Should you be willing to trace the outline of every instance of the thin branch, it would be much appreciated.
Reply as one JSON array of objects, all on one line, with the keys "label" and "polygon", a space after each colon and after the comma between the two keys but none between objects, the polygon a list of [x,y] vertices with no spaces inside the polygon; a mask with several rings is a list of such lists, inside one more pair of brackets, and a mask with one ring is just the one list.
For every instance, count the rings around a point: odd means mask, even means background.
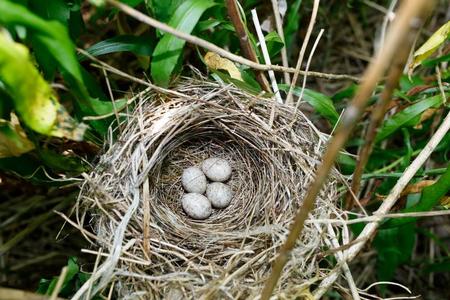
[{"label": "thin branch", "polygon": [[349,220],[327,219],[322,219],[306,220],[305,222],[308,224],[323,224],[344,225],[348,225],[353,224],[374,222],[383,219],[415,218],[433,217],[440,216],[446,216],[450,215],[450,210],[437,210],[435,211],[414,212],[400,213],[394,213],[378,214]]},{"label": "thin branch", "polygon": [[[236,1],[238,0],[225,0],[226,4],[228,15],[232,22],[236,32],[239,38],[240,46],[244,57],[258,64],[258,59],[255,51],[250,42],[249,37],[247,33],[247,29],[242,19]],[[268,82],[262,71],[258,71],[256,74],[256,78],[259,83],[264,90],[270,92],[270,87]]]},{"label": "thin branch", "polygon": [[360,186],[361,178],[370,155],[373,149],[378,128],[381,124],[388,109],[390,104],[393,92],[397,88],[400,77],[403,73],[404,66],[407,62],[412,45],[413,45],[418,28],[412,28],[407,34],[404,45],[400,47],[387,77],[384,89],[376,106],[371,115],[370,123],[364,138],[364,144],[360,150],[352,181],[351,190],[352,192],[349,191],[346,196],[346,208],[351,209],[354,205],[354,200],[353,195],[358,197]]},{"label": "thin branch", "polygon": [[385,45],[374,59],[366,71],[357,93],[352,102],[346,110],[335,135],[331,140],[323,156],[323,161],[317,170],[314,182],[310,185],[302,204],[295,217],[288,235],[286,241],[280,249],[278,256],[273,264],[272,271],[261,294],[261,300],[268,300],[271,296],[283,269],[290,256],[290,253],[295,246],[298,238],[301,235],[305,221],[314,206],[315,200],[330,171],[339,152],[344,145],[351,133],[363,111],[367,102],[380,79],[391,62],[398,49],[403,46],[407,33],[412,25],[414,27],[419,27],[422,19],[418,17],[428,11],[433,5],[432,1],[424,0],[419,0],[412,2],[407,1],[403,2],[399,10],[398,16],[390,28]]},{"label": "thin branch", "polygon": [[62,269],[59,277],[51,295],[50,300],[56,300],[58,295],[61,290],[62,287],[68,271],[68,267],[66,266],[62,268]]},{"label": "thin branch", "polygon": [[[263,53],[264,59],[267,64],[271,64],[271,62],[270,58],[261,28],[259,20],[255,9],[251,11],[254,24],[256,30],[262,53]],[[278,87],[275,75],[272,69],[267,72],[269,73],[269,77],[271,81],[273,91],[275,95],[275,97],[278,103],[283,103]]]},{"label": "thin branch", "polygon": [[318,11],[320,0],[314,0],[313,9],[305,38],[302,44],[301,50],[300,51],[295,70],[297,71],[294,74],[286,100],[286,104],[291,104],[293,99],[293,91],[295,86],[297,82],[298,76],[301,72],[300,70],[302,65],[304,56],[315,23]]},{"label": "thin branch", "polygon": [[[225,50],[207,41],[192,35],[179,31],[168,25],[158,21],[134,9],[127,5],[114,0],[105,0],[108,4],[119,9],[121,11],[137,20],[162,31],[173,35],[190,43],[201,47],[216,53],[221,56],[240,64],[248,66],[256,70],[266,71],[270,70],[293,73],[297,72],[295,68],[287,68],[282,66],[259,64]],[[307,73],[310,76],[321,78],[337,80],[350,80],[358,82],[360,79],[354,76],[343,74],[331,74],[311,71]],[[306,73],[303,71],[298,71],[302,76]]]},{"label": "thin branch", "polygon": [[316,49],[321,38],[324,32],[324,29],[321,29],[314,43],[309,56],[307,62],[305,69],[306,74],[305,75],[303,78],[302,86],[300,94],[299,99],[295,105],[295,111],[297,111],[300,105],[300,103],[303,97],[305,88],[306,88],[306,83],[308,71],[313,57]]},{"label": "thin branch", "polygon": [[[366,242],[372,238],[376,231],[381,220],[383,220],[383,216],[393,207],[403,190],[414,176],[416,172],[420,169],[443,138],[450,130],[450,112],[449,112],[441,125],[417,157],[405,171],[394,187],[378,209],[374,214],[377,218],[376,220],[366,225],[357,238],[358,242],[345,251],[344,256],[347,262],[353,260],[365,245]],[[323,280],[326,284],[321,284],[314,294],[315,297],[319,299],[328,289],[331,284],[339,277],[339,270],[335,269]]]},{"label": "thin branch", "polygon": [[[282,65],[285,67],[289,67],[287,52],[284,34],[283,26],[283,22],[281,18],[281,15],[279,11],[278,1],[276,0],[271,0],[275,21],[277,32],[284,45],[282,49],[281,48]],[[290,85],[291,82],[289,73],[285,71],[284,76],[285,84]]]}]

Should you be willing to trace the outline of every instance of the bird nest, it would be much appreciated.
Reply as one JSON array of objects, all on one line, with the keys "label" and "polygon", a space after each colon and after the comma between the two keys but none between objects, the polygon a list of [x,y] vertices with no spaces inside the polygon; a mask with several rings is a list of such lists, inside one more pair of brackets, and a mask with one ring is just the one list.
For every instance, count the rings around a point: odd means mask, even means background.
[{"label": "bird nest", "polygon": [[[245,299],[258,297],[271,270],[271,264],[287,235],[291,223],[313,178],[320,156],[323,137],[303,115],[292,107],[263,98],[250,95],[233,87],[186,78],[170,93],[148,92],[142,96],[116,139],[101,157],[97,167],[85,180],[79,199],[77,214],[78,222],[85,228],[90,227],[96,240],[92,241],[102,252],[105,261],[96,268],[91,279],[97,282],[93,289],[100,289],[112,281],[119,297],[137,296],[147,299]],[[231,163],[233,172],[230,182],[234,195],[231,204],[224,209],[214,209],[212,215],[204,220],[193,220],[182,209],[180,201],[183,191],[180,178],[184,168],[199,165],[205,159],[212,156],[224,158]],[[298,293],[298,287],[320,279],[329,265],[321,263],[327,232],[313,222],[307,222],[304,230],[280,279],[278,296],[291,292]],[[331,177],[318,198],[310,219],[327,219],[337,211],[336,175]]]}]

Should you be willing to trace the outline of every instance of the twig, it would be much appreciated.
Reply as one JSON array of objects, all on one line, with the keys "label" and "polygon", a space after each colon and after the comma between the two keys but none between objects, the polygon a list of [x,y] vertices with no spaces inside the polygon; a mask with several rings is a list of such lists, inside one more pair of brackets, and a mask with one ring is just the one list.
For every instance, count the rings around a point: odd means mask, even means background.
[{"label": "twig", "polygon": [[[278,2],[277,0],[271,0],[275,21],[277,32],[284,45],[282,49],[281,50],[282,63],[284,67],[289,67],[288,59],[285,41],[283,26],[283,21],[282,23],[281,15],[279,11]],[[289,73],[285,71],[284,76],[285,84],[290,85],[290,77]]]},{"label": "twig", "polygon": [[[354,300],[358,300],[362,299],[359,296],[356,285],[355,283],[349,267],[346,261],[344,260],[342,251],[338,251],[334,254],[337,260],[342,266],[342,268],[346,278]],[[331,241],[326,241],[330,247],[338,248],[341,246],[338,241],[336,234],[330,223],[327,227],[328,231],[328,232],[331,236]]]},{"label": "twig", "polygon": [[389,22],[390,21],[391,21],[395,18],[395,14],[393,12],[397,4],[397,0],[391,0],[391,2],[385,15],[382,25],[380,39],[379,44],[379,48],[382,48],[385,41],[385,38],[387,29]]},{"label": "twig", "polygon": [[[314,0],[313,9],[305,38],[302,44],[302,45],[297,62],[295,70],[289,91],[287,96],[286,101],[287,104],[291,104],[293,99],[292,100],[293,94],[293,90],[296,84],[298,77],[298,76],[301,72],[300,70],[303,62],[303,58],[311,35],[313,30],[317,15],[319,6],[320,0]],[[307,72],[304,73],[305,77]]]},{"label": "twig", "polygon": [[[93,274],[96,273],[98,266],[98,265],[100,261],[102,252],[102,248],[100,248],[97,253],[97,256],[95,261],[93,270],[92,272]],[[88,288],[86,299],[91,299],[91,293],[93,284],[92,281]]]},{"label": "twig", "polygon": [[[237,34],[239,38],[240,46],[244,57],[258,64],[258,59],[255,51],[250,42],[249,37],[247,33],[247,29],[242,19],[236,1],[238,0],[226,0],[226,5],[229,16],[232,22]],[[270,87],[268,82],[262,71],[258,71],[256,74],[256,78],[259,83],[264,90],[270,92]]]},{"label": "twig", "polygon": [[[446,134],[450,129],[450,114],[449,112],[443,122],[427,144],[417,157],[405,171],[394,187],[378,209],[374,214],[378,216],[377,220],[367,224],[363,230],[357,238],[358,242],[344,252],[345,261],[350,261],[359,253],[366,243],[373,235],[378,227],[379,222],[383,219],[383,217],[393,206],[396,202],[404,188],[405,188],[414,175],[422,166]],[[326,286],[321,284],[314,294],[318,299],[327,291],[329,287],[338,277],[338,270],[334,269],[331,273],[327,275]]]},{"label": "twig", "polygon": [[358,198],[360,187],[361,177],[363,173],[374,145],[378,127],[380,126],[389,107],[394,89],[397,88],[399,79],[403,73],[404,66],[408,59],[411,47],[413,45],[418,28],[417,27],[411,29],[407,34],[404,45],[398,49],[398,53],[395,58],[392,66],[387,77],[384,89],[381,94],[380,98],[371,115],[370,123],[366,132],[363,145],[359,152],[357,162],[352,180],[351,189],[352,192],[349,191],[346,196],[346,208],[351,209],[354,205],[353,194]]},{"label": "twig", "polygon": [[60,275],[55,286],[50,298],[50,300],[56,300],[59,293],[62,287],[67,274],[68,268],[67,266],[66,266],[62,268]]},{"label": "twig", "polygon": [[[208,50],[214,52],[223,57],[233,61],[250,67],[256,70],[266,71],[270,70],[293,73],[297,72],[302,75],[304,75],[305,71],[298,71],[294,68],[288,68],[276,65],[269,65],[259,64],[225,50],[207,41],[192,35],[179,31],[168,25],[158,21],[126,5],[115,0],[106,0],[107,3],[116,8],[129,15],[137,20],[149,25],[162,31],[171,34],[192,44],[199,46]],[[351,75],[339,74],[330,74],[312,71],[307,74],[314,77],[338,80],[347,79],[345,80],[360,81],[360,79]]]},{"label": "twig", "polygon": [[297,111],[304,94],[304,92],[306,85],[307,76],[310,65],[314,54],[320,40],[324,32],[324,29],[321,29],[314,43],[309,56],[307,62],[305,69],[306,74],[305,75],[303,78],[302,86],[300,94],[297,102],[295,106],[295,111]]},{"label": "twig", "polygon": [[106,83],[107,87],[111,102],[112,102],[113,112],[115,116],[118,128],[120,133],[122,133],[122,129],[118,112],[115,102],[114,95],[113,95],[109,79],[105,69],[103,67],[102,71],[105,78]]},{"label": "twig", "polygon": [[[266,64],[271,64],[271,62],[270,58],[261,28],[259,20],[255,9],[251,11],[254,24],[260,44],[261,48]],[[278,87],[275,75],[272,69],[267,72],[269,73],[269,77],[271,81],[273,91],[275,95],[275,97],[278,103],[283,103]]]},{"label": "twig", "polygon": [[306,220],[305,223],[309,224],[311,223],[316,224],[326,224],[345,225],[374,222],[380,219],[397,218],[417,218],[441,216],[445,216],[450,215],[450,210],[440,210],[436,211],[414,212],[405,213],[375,214],[367,217],[363,217],[355,219],[349,220],[325,219]]},{"label": "twig", "polygon": [[317,170],[314,182],[310,185],[302,204],[295,217],[286,241],[280,249],[278,256],[274,262],[272,271],[261,294],[261,299],[265,300],[269,299],[278,281],[284,266],[288,260],[291,252],[295,245],[298,237],[301,235],[304,223],[310,212],[314,206],[315,199],[328,175],[340,150],[344,145],[351,133],[363,111],[368,100],[381,77],[399,48],[404,43],[405,37],[411,26],[420,27],[421,19],[417,16],[422,15],[432,7],[432,2],[425,0],[418,0],[414,2],[403,2],[399,10],[398,16],[390,28],[385,45],[371,63],[366,71],[357,93],[352,102],[346,110],[343,116],[336,134],[330,142],[323,156],[323,161]]}]

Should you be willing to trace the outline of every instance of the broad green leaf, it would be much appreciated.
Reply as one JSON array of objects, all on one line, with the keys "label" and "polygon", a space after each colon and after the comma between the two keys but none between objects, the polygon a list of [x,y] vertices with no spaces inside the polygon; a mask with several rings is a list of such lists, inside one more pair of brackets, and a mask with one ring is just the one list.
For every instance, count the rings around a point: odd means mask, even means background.
[{"label": "broad green leaf", "polygon": [[[24,7],[6,0],[0,1],[0,24],[15,25],[20,25],[25,27],[31,32],[33,41],[39,45],[41,50],[46,52],[48,63],[52,63],[52,59],[60,67],[63,76],[71,87],[71,92],[76,96],[78,109],[84,115],[99,115],[97,107],[98,102],[90,96],[83,79],[85,77],[77,60],[75,51],[75,47],[70,38],[66,28],[62,24],[57,21],[47,21],[30,12]],[[105,120],[89,122],[100,134],[105,134],[109,123]],[[109,113],[113,112],[112,108]]]},{"label": "broad green leaf", "polygon": [[64,0],[47,0],[46,5],[42,5],[42,3],[38,1],[30,1],[29,6],[35,13],[44,18],[48,20],[57,20],[63,24],[67,25],[70,17],[70,7],[68,3]]},{"label": "broad green leaf", "polygon": [[434,67],[439,64],[443,62],[450,62],[450,54],[445,54],[447,55],[443,55],[434,59],[428,59],[422,62],[422,65],[428,67]]},{"label": "broad green leaf", "polygon": [[[120,52],[124,52],[128,51],[138,55],[150,56],[153,49],[151,41],[149,38],[140,36],[123,35],[121,36],[116,36],[112,38],[105,40],[95,44],[87,49],[85,50],[89,53],[94,56],[98,56],[111,53]],[[87,59],[81,54],[77,56],[80,61]]]},{"label": "broad green leaf", "polygon": [[[75,257],[69,257],[67,267],[67,272],[65,277],[60,292],[59,290],[59,295],[64,296],[62,297],[67,297],[76,292],[74,289],[74,284],[71,283],[71,281],[76,280],[77,276],[80,272],[80,269],[78,265],[77,258]],[[38,288],[36,292],[40,294],[48,295],[52,294],[56,286],[59,277],[55,277],[51,280],[43,279],[40,280]]]},{"label": "broad green leaf", "polygon": [[408,125],[412,125],[411,121],[419,117],[421,113],[430,108],[435,107],[433,108],[439,107],[442,103],[442,99],[441,95],[437,95],[432,97],[421,100],[399,112],[388,119],[384,123],[380,129],[376,137],[376,142],[380,142],[388,137],[399,129],[403,127]]},{"label": "broad green leaf", "polygon": [[411,73],[414,69],[416,67],[422,63],[426,59],[431,55],[449,38],[450,34],[450,21],[439,28],[421,47],[414,52],[414,59],[409,68],[409,73]]},{"label": "broad green leaf", "polygon": [[400,227],[379,230],[374,240],[374,246],[377,251],[377,272],[378,280],[384,281],[391,280],[394,276],[397,267],[409,261],[414,247],[415,239],[415,224],[406,224]]},{"label": "broad green leaf", "polygon": [[339,153],[338,157],[337,158],[337,162],[340,167],[340,171],[344,174],[352,174],[354,171],[356,164],[355,158],[347,154],[343,153]]},{"label": "broad green leaf", "polygon": [[[151,74],[156,84],[167,87],[169,83],[171,75],[176,66],[185,44],[185,41],[166,33],[158,43],[154,51],[151,66]],[[210,0],[186,0],[176,10],[174,14],[170,17],[169,25],[185,33],[191,33],[204,11],[216,4]]]},{"label": "broad green leaf", "polygon": [[4,32],[0,32],[0,80],[14,103],[15,110],[26,125],[37,132],[45,135],[49,135],[57,137],[64,137],[75,140],[82,140],[83,135],[86,128],[85,124],[78,124],[68,115],[63,106],[59,104],[53,91],[50,86],[42,77],[31,61],[28,49],[24,46],[11,40],[9,36]]},{"label": "broad green leaf", "polygon": [[146,0],[146,3],[148,8],[156,19],[162,22],[167,23],[178,7],[182,4],[184,0],[163,0],[165,1],[157,0]]},{"label": "broad green leaf", "polygon": [[[334,127],[339,118],[339,115],[336,110],[331,99],[327,96],[320,93],[305,88],[303,94],[303,99],[309,104],[322,116],[329,120]],[[284,84],[279,85],[280,90],[287,92],[291,86]],[[297,96],[301,96],[301,88],[295,86],[293,93]]]},{"label": "broad green leaf", "polygon": [[270,57],[273,58],[278,54],[279,54],[281,50],[284,46],[284,44],[279,35],[274,31],[272,31],[265,36],[265,40]]},{"label": "broad green leaf", "polygon": [[446,273],[450,272],[450,257],[447,256],[442,258],[441,261],[434,263],[430,263],[425,266],[423,270],[424,273]]},{"label": "broad green leaf", "polygon": [[19,156],[34,149],[34,144],[27,138],[26,134],[20,125],[18,120],[16,116],[12,114],[11,117],[11,121],[0,119],[0,158],[15,156]]},{"label": "broad green leaf", "polygon": [[355,95],[358,85],[354,83],[351,84],[351,85],[339,91],[334,95],[331,98],[333,102],[333,103],[337,103],[345,99],[349,99],[353,97]]},{"label": "broad green leaf", "polygon": [[46,21],[35,15],[22,6],[6,0],[2,0],[0,3],[0,23],[11,25],[20,25],[25,27],[32,32],[33,38],[38,40],[47,47],[48,52],[51,53],[62,69],[72,76],[81,84],[82,82],[82,77],[80,68],[76,58],[74,46],[65,27],[60,23],[56,21]]},{"label": "broad green leaf", "polygon": [[70,155],[66,156],[67,155],[62,155],[54,151],[47,149],[39,149],[38,152],[39,156],[42,160],[42,162],[52,170],[56,172],[59,171],[63,171],[67,173],[76,174],[80,174],[89,170],[87,166],[83,164],[81,159]]},{"label": "broad green leaf", "polygon": [[143,2],[145,1],[143,0],[121,0],[121,2],[128,5],[132,7],[134,7],[142,3]]},{"label": "broad green leaf", "polygon": [[254,86],[254,85],[247,83],[247,82],[232,78],[229,74],[222,72],[218,70],[214,70],[216,71],[213,71],[213,75],[217,76],[219,78],[215,78],[227,83],[231,83],[235,85],[237,87],[251,94],[252,94],[256,95],[261,93],[261,89]]},{"label": "broad green leaf", "polygon": [[286,45],[288,52],[290,52],[291,47],[299,28],[301,15],[299,12],[300,7],[302,3],[302,0],[295,0],[295,2],[289,7],[285,20],[284,32]]}]

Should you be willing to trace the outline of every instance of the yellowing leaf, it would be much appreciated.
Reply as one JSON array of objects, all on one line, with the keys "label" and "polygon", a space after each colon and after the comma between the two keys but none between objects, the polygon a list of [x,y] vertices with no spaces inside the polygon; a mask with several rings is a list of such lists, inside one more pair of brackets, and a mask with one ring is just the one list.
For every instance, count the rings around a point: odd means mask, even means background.
[{"label": "yellowing leaf", "polygon": [[433,180],[423,180],[421,181],[413,184],[409,184],[403,191],[402,190],[401,197],[403,197],[409,194],[420,193],[424,188],[429,186],[435,183],[437,181]]},{"label": "yellowing leaf", "polygon": [[425,110],[420,117],[420,119],[418,123],[414,126],[414,129],[422,129],[422,123],[431,118],[435,113],[438,109],[434,108],[430,108],[430,109]]},{"label": "yellowing leaf", "polygon": [[55,94],[50,86],[43,78],[31,61],[29,52],[27,48],[21,44],[14,42],[5,31],[0,31],[0,80],[4,85],[6,91],[13,101],[15,110],[20,118],[29,128],[41,134],[59,137],[64,137],[75,140],[81,140],[84,133],[87,127],[83,124],[79,124],[67,114],[63,106],[58,102]]},{"label": "yellowing leaf", "polygon": [[27,137],[24,131],[20,125],[17,116],[11,113],[11,121],[0,119],[0,158],[15,156],[19,156],[24,153],[28,152],[34,149],[34,145]]},{"label": "yellowing leaf", "polygon": [[449,21],[438,29],[419,49],[415,51],[414,56],[414,61],[410,64],[408,73],[411,75],[412,71],[439,48],[446,40],[450,34],[450,21]]},{"label": "yellowing leaf", "polygon": [[231,78],[236,79],[242,81],[241,73],[240,73],[239,69],[235,66],[233,62],[225,58],[223,58],[217,54],[213,52],[207,52],[204,57],[205,62],[208,67],[214,70],[226,70],[229,74]]},{"label": "yellowing leaf", "polygon": [[450,207],[450,196],[444,196],[440,201],[440,206],[441,204],[444,208],[449,209]]}]

